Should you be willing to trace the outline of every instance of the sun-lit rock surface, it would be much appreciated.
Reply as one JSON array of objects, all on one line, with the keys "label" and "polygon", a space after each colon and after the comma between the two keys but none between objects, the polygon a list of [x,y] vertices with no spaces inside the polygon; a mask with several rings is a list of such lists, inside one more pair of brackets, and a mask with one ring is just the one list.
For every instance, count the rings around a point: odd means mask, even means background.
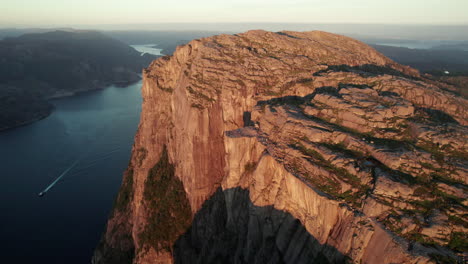
[{"label": "sun-lit rock surface", "polygon": [[[194,41],[178,48],[174,55],[156,60],[144,72],[143,109],[130,163],[112,216],[94,258],[94,263],[167,263],[178,262],[225,263],[306,263],[313,261],[336,263],[427,263],[456,260],[466,252],[466,195],[468,167],[467,158],[467,101],[438,87],[438,83],[427,80],[415,70],[395,63],[361,42],[325,32],[280,32],[250,31],[239,35],[222,35]],[[151,203],[164,198],[155,193],[153,198],[146,196],[155,171],[171,171],[172,165],[175,172],[163,174],[156,185],[176,182],[163,193],[181,202]],[[190,207],[192,224],[173,217]],[[163,168],[158,167],[162,162],[166,147],[169,164]]]}]

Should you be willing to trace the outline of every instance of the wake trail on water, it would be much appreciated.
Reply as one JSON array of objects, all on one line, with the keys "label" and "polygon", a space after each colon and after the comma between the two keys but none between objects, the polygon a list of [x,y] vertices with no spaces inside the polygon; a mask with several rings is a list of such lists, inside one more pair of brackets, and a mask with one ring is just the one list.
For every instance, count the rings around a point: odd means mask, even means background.
[{"label": "wake trail on water", "polygon": [[112,151],[93,160],[87,163],[87,165],[83,167],[79,168],[72,174],[68,177],[74,177],[81,174],[85,173],[88,169],[97,165],[101,162],[108,159],[113,157],[116,152],[120,151],[120,149],[118,150]]},{"label": "wake trail on water", "polygon": [[62,178],[72,169],[79,163],[79,160],[76,160],[75,162],[59,175],[52,183],[41,192],[40,191],[39,196],[42,196],[48,192],[58,181]]},{"label": "wake trail on water", "polygon": [[[121,150],[120,146],[119,148],[114,149],[102,155],[97,157],[93,160],[89,162],[87,166],[81,168],[73,174],[70,176],[75,176],[81,174],[91,167],[95,166],[100,162],[107,159],[111,158],[115,153]],[[41,198],[43,196],[56,184],[74,168],[75,168],[78,163],[80,163],[81,159],[78,159],[73,163],[64,171],[49,185],[42,191],[38,194]]]}]

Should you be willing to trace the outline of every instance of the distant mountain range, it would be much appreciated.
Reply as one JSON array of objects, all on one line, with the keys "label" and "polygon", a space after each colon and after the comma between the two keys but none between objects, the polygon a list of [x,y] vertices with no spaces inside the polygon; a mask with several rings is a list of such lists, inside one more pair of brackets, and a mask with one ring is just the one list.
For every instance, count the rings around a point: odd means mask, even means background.
[{"label": "distant mountain range", "polygon": [[6,38],[0,42],[0,130],[2,130],[24,124],[40,119],[50,114],[52,107],[47,101],[48,99],[72,95],[80,92],[103,88],[111,84],[122,85],[138,81],[142,70],[156,57],[148,54],[142,55],[126,44],[101,33],[92,31],[54,31],[52,32],[27,34],[17,37]]},{"label": "distant mountain range", "polygon": [[105,34],[121,41],[125,43],[130,45],[139,44],[157,44],[157,48],[162,49],[162,53],[166,55],[171,55],[175,50],[177,46],[185,44],[194,39],[202,38],[220,34],[222,32],[214,31],[150,31],[136,30],[132,31],[118,30],[112,31],[104,31]]},{"label": "distant mountain range", "polygon": [[[462,49],[464,45],[447,46],[441,46],[431,49],[413,49],[383,45],[370,45],[377,50],[393,60],[399,63],[411,66],[423,72],[429,72],[436,74],[445,73],[445,71],[461,74],[463,73],[468,74],[468,51]],[[455,47],[459,47],[461,49],[456,49]]]},{"label": "distant mountain range", "polygon": [[397,47],[381,45],[370,45],[373,47],[384,55],[401,64],[407,65],[417,69],[423,73],[431,75],[426,77],[449,84],[450,84],[452,88],[451,91],[465,98],[468,98],[468,50],[463,50],[463,48],[468,48],[467,44],[459,43],[461,44],[453,45],[437,46],[430,49],[412,49],[401,47]]},{"label": "distant mountain range", "polygon": [[[51,98],[72,95],[78,92],[101,88],[111,84],[124,84],[138,80],[141,69],[147,66],[156,56],[148,54],[142,55],[127,45],[138,44],[157,44],[157,47],[163,49],[162,54],[171,55],[178,45],[188,43],[191,39],[207,37],[221,33],[212,31],[171,31],[117,30],[100,32],[69,29],[62,29],[50,32],[46,29],[1,29],[0,35],[0,59],[0,130],[24,124],[47,116],[51,111],[52,107],[46,100]],[[449,42],[427,49],[418,49],[372,44],[373,43],[391,43],[403,45],[406,40],[374,38],[357,38],[367,43],[396,62],[414,67],[424,73],[430,73],[440,80],[454,84],[461,89],[457,92],[466,97],[468,89],[468,42]]]},{"label": "distant mountain range", "polygon": [[432,49],[452,50],[461,50],[468,51],[468,42],[460,42],[462,43],[448,44],[443,44],[433,47]]}]

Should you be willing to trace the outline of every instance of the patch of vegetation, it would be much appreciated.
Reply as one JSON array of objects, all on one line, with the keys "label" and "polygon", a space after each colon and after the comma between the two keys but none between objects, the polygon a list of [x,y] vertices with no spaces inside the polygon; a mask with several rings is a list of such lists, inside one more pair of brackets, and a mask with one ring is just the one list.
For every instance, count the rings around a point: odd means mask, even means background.
[{"label": "patch of vegetation", "polygon": [[426,195],[431,192],[430,191],[426,188],[422,186],[420,186],[416,188],[413,192],[413,196],[421,196],[421,197]]},{"label": "patch of vegetation", "polygon": [[338,86],[341,90],[341,88],[347,88],[349,87],[361,89],[371,88],[366,84],[362,84],[346,83],[341,83],[341,81],[338,85]]},{"label": "patch of vegetation", "polygon": [[357,150],[353,150],[346,148],[346,147],[343,142],[337,144],[321,143],[319,144],[323,146],[333,151],[338,152],[345,154],[350,157],[357,158],[363,158],[368,156],[366,154],[362,152]]},{"label": "patch of vegetation", "polygon": [[466,186],[463,181],[454,179],[449,177],[450,176],[439,174],[441,173],[431,173],[431,175],[432,179],[450,185],[460,184],[466,187]]},{"label": "patch of vegetation", "polygon": [[463,199],[462,199],[458,197],[447,193],[440,190],[435,187],[434,188],[432,191],[432,195],[433,195],[436,197],[440,198],[444,201],[444,205],[458,205],[463,206]]},{"label": "patch of vegetation", "polygon": [[270,96],[279,96],[283,93],[280,91],[275,91],[269,90],[265,92],[265,95]]},{"label": "patch of vegetation", "polygon": [[460,262],[459,262],[455,259],[449,256],[447,256],[439,254],[434,253],[430,253],[428,254],[431,259],[435,260],[437,264],[453,264],[462,263]]},{"label": "patch of vegetation", "polygon": [[338,190],[337,185],[335,182],[328,178],[325,179],[325,181],[314,181],[313,183],[320,189],[324,192],[333,196],[337,198],[343,199],[347,202],[351,203],[355,206],[359,206],[361,201],[360,197],[363,195],[368,193],[369,187],[361,184],[360,180],[357,176],[350,173],[344,168],[341,168],[334,165],[329,161],[324,159],[322,155],[315,150],[307,148],[302,144],[297,142],[292,146],[299,150],[303,154],[309,157],[310,161],[323,168],[329,172],[332,173],[354,187],[358,189],[358,191],[353,193],[354,192],[349,191],[342,193]]},{"label": "patch of vegetation", "polygon": [[376,65],[374,64],[366,64],[358,66],[351,66],[344,64],[341,65],[329,65],[327,69],[321,70],[315,73],[314,72],[314,76],[321,76],[322,73],[337,72],[354,72],[358,73],[363,77],[375,76],[382,75],[386,75],[384,74],[390,75],[408,78],[409,79],[418,79],[418,78],[411,76],[390,67]]},{"label": "patch of vegetation", "polygon": [[363,226],[369,223],[369,222],[365,220],[362,220],[358,222],[359,225],[363,225]]},{"label": "patch of vegetation", "polygon": [[143,147],[138,149],[137,148],[136,155],[137,166],[140,167],[142,164],[147,155],[148,151],[144,148]]},{"label": "patch of vegetation", "polygon": [[288,34],[283,32],[275,32],[276,34],[289,37],[295,39],[301,39],[301,38],[294,36]]},{"label": "patch of vegetation", "polygon": [[196,108],[202,110],[205,108],[204,106],[198,103],[193,103],[192,102],[191,107]]},{"label": "patch of vegetation", "polygon": [[424,111],[428,116],[431,121],[438,123],[447,124],[445,123],[458,124],[458,123],[453,117],[446,113],[442,111],[433,109],[425,108],[420,108],[420,110]]},{"label": "patch of vegetation", "polygon": [[[273,106],[285,105],[292,106],[296,106],[300,105],[304,103],[307,97],[293,96],[286,96],[282,97],[274,98],[268,100],[260,101],[257,102],[257,106],[264,107],[264,105],[268,105],[271,110]],[[266,95],[273,95],[278,93],[268,91],[267,90]]]},{"label": "patch of vegetation", "polygon": [[[301,78],[299,79],[293,80],[286,83],[280,88],[280,94],[281,94],[288,90],[292,87],[297,84],[300,84],[308,86],[312,86],[313,84],[313,79],[311,78]],[[298,73],[300,72],[299,70]]]},{"label": "patch of vegetation", "polygon": [[124,175],[122,184],[118,194],[117,198],[114,203],[114,212],[117,211],[121,212],[127,209],[129,204],[133,199],[134,192],[133,185],[133,177],[134,171],[132,167],[130,166],[126,171]]},{"label": "patch of vegetation", "polygon": [[450,240],[448,244],[448,247],[453,250],[460,252],[464,252],[468,251],[468,235],[467,233],[459,232],[453,232],[451,235]]},{"label": "patch of vegetation", "polygon": [[255,169],[257,165],[257,162],[250,162],[246,163],[244,167],[245,173],[252,173]]},{"label": "patch of vegetation", "polygon": [[340,193],[336,194],[336,198],[337,197],[344,200],[346,202],[358,207],[360,204],[361,196],[369,191],[370,188],[368,186],[362,185],[360,190],[359,191],[354,193],[350,190],[347,191],[343,193]]},{"label": "patch of vegetation", "polygon": [[445,154],[441,152],[439,147],[438,145],[428,141],[423,141],[425,142],[420,142],[420,143],[416,145],[416,147],[426,152],[430,153],[435,160],[440,164],[442,164],[445,162],[444,159]]},{"label": "patch of vegetation", "polygon": [[379,94],[381,96],[391,97],[390,96],[396,97],[400,97],[398,93],[390,91],[380,91]]},{"label": "patch of vegetation", "polygon": [[393,210],[391,210],[391,212],[386,218],[382,220],[382,223],[389,229],[393,232],[401,235],[401,233],[403,229],[398,223],[402,222],[401,221],[401,216],[398,214]]},{"label": "patch of vegetation", "polygon": [[381,170],[391,177],[394,181],[399,182],[401,182],[408,185],[413,185],[417,183],[417,179],[411,175],[403,172],[399,170],[397,170],[390,168],[389,167],[378,160],[372,157],[368,157],[366,160],[374,164],[376,168],[380,169]]},{"label": "patch of vegetation", "polygon": [[188,90],[190,94],[192,94],[195,98],[204,100],[209,102],[213,102],[216,100],[200,92],[196,91],[190,86],[188,86],[187,89]]},{"label": "patch of vegetation", "polygon": [[465,220],[453,215],[449,215],[448,218],[449,222],[454,223],[452,224],[460,225],[466,228],[468,228],[468,222],[466,221]]},{"label": "patch of vegetation", "polygon": [[388,149],[393,150],[399,150],[403,148],[406,149],[411,149],[411,142],[406,141],[398,140],[383,138],[367,137],[366,140],[369,141],[373,141],[377,146],[381,146]]},{"label": "patch of vegetation", "polygon": [[417,212],[422,214],[425,217],[429,217],[434,209],[440,208],[442,207],[444,203],[443,200],[439,199],[436,199],[432,200],[424,200],[420,201],[416,200],[409,202],[414,205],[418,208]]},{"label": "patch of vegetation", "polygon": [[458,159],[464,160],[468,159],[468,153],[463,151],[453,149],[450,145],[446,144],[441,146],[438,144],[434,143],[430,141],[421,141],[415,146],[418,148],[427,152],[431,154],[434,159],[440,164],[444,164],[445,162],[445,157],[457,158]]},{"label": "patch of vegetation", "polygon": [[175,175],[175,169],[174,165],[170,163],[166,147],[164,145],[160,160],[149,170],[147,178],[145,182],[142,203],[147,211],[148,221],[143,230],[139,235],[140,242],[146,246],[152,247],[156,250],[163,250],[171,252],[172,246],[178,237],[187,230],[191,223],[192,217],[191,208],[182,183]]},{"label": "patch of vegetation", "polygon": [[167,87],[159,87],[159,89],[165,92],[172,93],[173,92],[173,88]]},{"label": "patch of vegetation", "polygon": [[420,233],[416,231],[412,231],[404,235],[407,239],[418,242],[419,243],[425,246],[433,246],[440,245],[427,236]]},{"label": "patch of vegetation", "polygon": [[318,71],[313,74],[313,76],[321,76],[322,73],[337,72],[350,72],[350,66],[344,64],[342,65],[327,65],[328,67],[329,68]]},{"label": "patch of vegetation", "polygon": [[296,80],[296,83],[303,84],[307,84],[313,82],[313,79],[311,78],[303,78]]},{"label": "patch of vegetation", "polygon": [[240,87],[246,87],[246,85],[244,81],[240,79],[233,79],[235,80],[230,80],[233,82],[239,84]]}]

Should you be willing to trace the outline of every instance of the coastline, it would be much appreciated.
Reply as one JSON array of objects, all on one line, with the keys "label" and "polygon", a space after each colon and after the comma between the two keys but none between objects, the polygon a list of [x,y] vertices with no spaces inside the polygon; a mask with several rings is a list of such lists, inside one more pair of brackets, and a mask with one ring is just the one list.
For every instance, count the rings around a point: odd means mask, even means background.
[{"label": "coastline", "polygon": [[52,114],[54,110],[55,106],[49,102],[52,100],[60,99],[75,96],[84,93],[107,89],[112,86],[120,88],[125,88],[140,81],[141,81],[141,75],[136,75],[140,78],[134,80],[126,81],[120,81],[105,83],[100,84],[92,86],[85,86],[88,88],[81,88],[74,91],[69,91],[57,92],[50,96],[44,98],[44,103],[50,105],[47,109],[41,112],[35,112],[38,113],[31,118],[23,120],[10,126],[0,127],[0,133],[20,127],[29,125],[35,122],[42,120],[46,118]]},{"label": "coastline", "polygon": [[23,121],[16,124],[12,126],[2,127],[0,127],[0,133],[11,130],[21,127],[26,126],[35,122],[42,120],[46,118],[52,114],[54,107],[52,106],[50,110],[45,113],[43,113],[40,115],[34,118]]}]

